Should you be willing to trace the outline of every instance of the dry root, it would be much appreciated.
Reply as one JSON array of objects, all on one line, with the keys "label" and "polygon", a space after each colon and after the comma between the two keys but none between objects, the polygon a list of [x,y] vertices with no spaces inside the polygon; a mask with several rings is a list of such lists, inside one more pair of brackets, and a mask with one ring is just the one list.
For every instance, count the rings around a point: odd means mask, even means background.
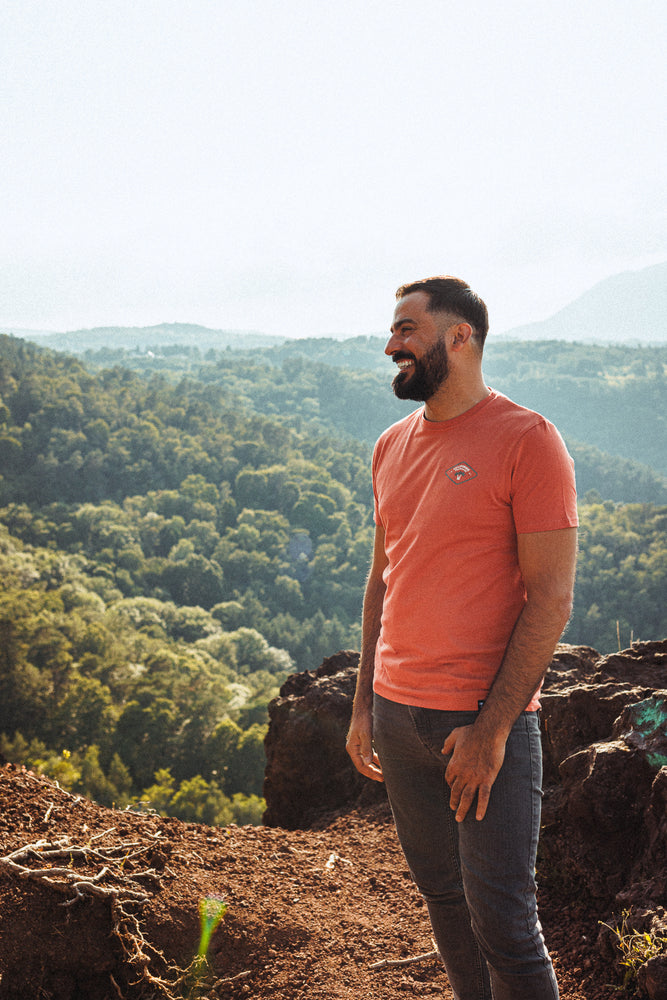
[{"label": "dry root", "polygon": [[[149,898],[141,885],[142,880],[154,881],[159,887],[159,876],[151,869],[128,876],[122,869],[128,860],[141,856],[148,848],[137,849],[138,843],[126,843],[104,847],[94,847],[92,843],[113,833],[113,828],[95,837],[86,846],[69,846],[69,837],[54,841],[39,841],[25,846],[0,859],[0,868],[15,876],[44,884],[68,897],[61,905],[70,906],[87,896],[127,901],[144,902]],[[72,867],[76,861],[100,869],[91,875],[82,875]],[[58,866],[56,861],[68,860],[68,867]],[[33,867],[21,862],[36,862],[37,866]]]},{"label": "dry root", "polygon": [[[70,907],[86,898],[95,897],[109,902],[113,933],[119,942],[126,964],[136,978],[134,984],[149,983],[155,995],[174,1000],[183,995],[183,985],[200,979],[201,967],[181,970],[169,965],[162,953],[147,942],[143,934],[140,917],[142,907],[150,898],[145,889],[146,882],[159,889],[161,884],[158,874],[150,868],[130,873],[125,869],[129,860],[135,861],[150,851],[150,845],[141,847],[138,842],[112,843],[105,847],[97,843],[115,833],[113,828],[92,838],[86,845],[71,845],[68,837],[53,841],[41,840],[23,847],[0,859],[0,869],[13,877],[29,880],[53,890],[67,898],[59,905]],[[154,973],[151,966],[154,961],[165,969],[166,979]],[[119,997],[124,996],[116,980],[111,976],[112,985]],[[89,869],[87,875],[74,868],[76,863]]]},{"label": "dry root", "polygon": [[404,966],[436,959],[440,959],[440,955],[434,940],[432,940],[434,950],[414,956],[402,959],[384,959],[370,965],[368,969],[375,970]]}]

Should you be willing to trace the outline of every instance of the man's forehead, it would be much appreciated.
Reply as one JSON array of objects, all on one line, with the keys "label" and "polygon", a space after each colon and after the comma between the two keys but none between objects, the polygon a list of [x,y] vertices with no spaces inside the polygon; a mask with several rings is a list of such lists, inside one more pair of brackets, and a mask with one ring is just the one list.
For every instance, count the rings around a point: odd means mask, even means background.
[{"label": "man's forehead", "polygon": [[409,319],[413,319],[427,311],[430,303],[430,298],[426,292],[416,291],[409,294],[397,301],[394,312],[394,325],[398,321],[406,321]]}]

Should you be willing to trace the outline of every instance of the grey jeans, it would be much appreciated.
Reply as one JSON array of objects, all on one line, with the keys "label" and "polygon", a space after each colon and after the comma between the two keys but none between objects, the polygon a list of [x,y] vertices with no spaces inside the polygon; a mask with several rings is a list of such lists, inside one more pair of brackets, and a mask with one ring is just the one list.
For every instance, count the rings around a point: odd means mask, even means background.
[{"label": "grey jeans", "polygon": [[376,695],[374,702],[374,743],[381,763],[398,836],[415,883],[426,901],[435,937],[456,1000],[558,1000],[558,988],[537,915],[535,865],[540,820],[542,763],[538,716],[535,712],[522,713],[508,737],[504,762],[494,784],[484,820],[476,821],[473,806],[461,824],[455,821],[444,776],[448,760],[440,752],[451,730],[474,722],[477,712],[450,712],[399,705]]}]

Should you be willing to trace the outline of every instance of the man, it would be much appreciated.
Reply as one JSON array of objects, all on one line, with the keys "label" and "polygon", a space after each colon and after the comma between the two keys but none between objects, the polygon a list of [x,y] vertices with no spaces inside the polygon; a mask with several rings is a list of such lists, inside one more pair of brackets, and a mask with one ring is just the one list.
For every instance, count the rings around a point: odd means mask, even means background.
[{"label": "man", "polygon": [[399,369],[392,385],[397,396],[426,404],[385,431],[376,444],[373,460],[376,529],[372,563],[364,598],[361,657],[347,750],[360,773],[385,783],[398,834],[413,877],[427,904],[437,945],[456,1000],[558,1000],[558,988],[537,915],[534,869],[540,820],[541,752],[538,713],[541,682],[571,611],[575,567],[577,519],[573,464],[554,425],[487,387],[482,377],[482,351],[488,327],[487,307],[463,280],[440,276],[399,287],[391,334],[385,350]]}]

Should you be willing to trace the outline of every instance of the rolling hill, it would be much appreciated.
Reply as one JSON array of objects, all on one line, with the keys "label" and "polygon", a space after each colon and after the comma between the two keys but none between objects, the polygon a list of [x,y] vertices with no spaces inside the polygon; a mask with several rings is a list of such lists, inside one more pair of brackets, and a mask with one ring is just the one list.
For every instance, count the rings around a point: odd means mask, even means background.
[{"label": "rolling hill", "polygon": [[605,279],[548,319],[516,327],[501,335],[516,340],[565,340],[570,341],[633,344],[667,342],[667,262],[640,270],[624,272]]}]

